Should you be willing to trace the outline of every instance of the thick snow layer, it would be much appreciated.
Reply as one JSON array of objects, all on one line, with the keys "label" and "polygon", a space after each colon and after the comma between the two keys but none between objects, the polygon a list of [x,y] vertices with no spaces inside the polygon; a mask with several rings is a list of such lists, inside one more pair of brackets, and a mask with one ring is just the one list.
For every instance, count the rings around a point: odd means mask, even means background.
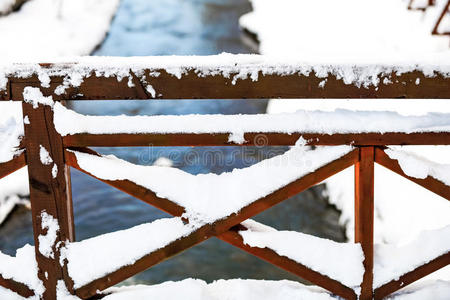
[{"label": "thick snow layer", "polygon": [[61,249],[61,253],[62,259],[66,258],[68,261],[68,268],[69,274],[74,281],[74,287],[78,288],[92,281],[118,269],[123,266],[130,265],[147,254],[157,250],[178,239],[190,233],[197,228],[191,224],[184,224],[180,217],[160,219],[151,223],[139,225],[126,230],[118,231],[102,235],[82,241],[67,244],[66,247]]},{"label": "thick snow layer", "polygon": [[1,285],[0,288],[0,298],[3,300],[21,300],[25,299],[16,293],[8,289],[4,288]]},{"label": "thick snow layer", "polygon": [[339,158],[353,150],[351,146],[318,147],[314,150],[309,150],[301,144],[293,147],[285,153],[263,161],[243,169],[235,169],[231,172],[226,172],[219,175],[213,174],[205,174],[193,175],[178,169],[154,166],[145,166],[135,165],[110,155],[100,157],[84,153],[74,152],[81,168],[99,178],[107,180],[121,180],[128,179],[155,192],[157,196],[171,200],[185,208],[187,216],[192,221],[211,223],[237,212],[247,205],[314,171],[322,166]]},{"label": "thick snow layer", "polygon": [[441,229],[422,232],[416,240],[406,245],[398,247],[394,245],[380,244],[375,246],[374,253],[374,288],[378,287],[392,280],[397,279],[402,275],[428,262],[437,257],[450,252],[450,225]]},{"label": "thick snow layer", "polygon": [[[32,105],[34,109],[38,108],[39,104],[52,106],[53,102],[52,97],[44,97],[41,91],[37,88],[29,87],[25,87],[23,93],[23,97],[25,102],[32,104]],[[29,118],[28,121],[29,123]],[[24,122],[25,124],[25,119]]]},{"label": "thick snow layer", "polygon": [[[270,75],[274,74],[283,75],[301,74],[307,76],[313,71],[317,77],[326,79],[330,75],[335,76],[346,84],[353,84],[360,87],[378,86],[381,76],[387,76],[393,73],[400,75],[407,72],[418,71],[429,77],[434,77],[438,74],[444,77],[450,77],[450,64],[444,62],[448,62],[448,55],[424,54],[417,56],[397,56],[378,59],[369,56],[358,58],[343,58],[339,59],[334,56],[324,57],[295,57],[265,56],[250,54],[233,54],[223,53],[218,55],[204,56],[164,56],[123,58],[117,57],[82,57],[54,58],[50,61],[54,64],[49,67],[41,67],[35,59],[12,61],[7,59],[0,64],[0,90],[5,89],[8,76],[26,78],[37,74],[43,87],[48,87],[50,82],[50,76],[64,76],[64,82],[54,90],[56,94],[62,94],[67,87],[80,85],[85,78],[93,75],[109,77],[116,76],[119,81],[128,78],[129,86],[133,76],[137,76],[154,97],[158,92],[158,86],[152,85],[152,77],[159,77],[161,68],[179,79],[189,71],[193,71],[200,77],[211,75],[219,75],[232,79],[232,84],[236,84],[241,79],[250,79],[257,82],[259,75]],[[145,69],[152,70],[146,75],[142,74]],[[389,80],[385,80],[382,84],[390,84]]]},{"label": "thick snow layer", "polygon": [[44,290],[44,286],[37,276],[37,264],[35,258],[35,251],[34,247],[29,245],[25,245],[25,246],[17,250],[15,257],[4,254],[0,251],[0,272],[1,276],[7,279],[12,279],[23,284],[27,285],[30,289],[34,290],[36,294],[42,294]]},{"label": "thick snow layer", "polygon": [[[307,286],[300,283],[286,280],[279,281],[261,280],[241,279],[219,280],[208,284],[202,280],[189,278],[184,280],[175,282],[169,281],[153,285],[140,285],[109,288],[105,293],[112,293],[102,298],[106,300],[143,300],[152,299],[179,300],[182,293],[184,299],[209,300],[233,300],[250,299],[273,300],[337,300],[342,298],[331,295],[326,290],[313,286]],[[441,300],[447,300],[450,293],[450,282],[444,281],[435,281],[420,284],[416,283],[397,292],[393,295],[387,298],[387,300],[422,300],[426,299]],[[70,295],[62,282],[58,282],[58,300],[79,300],[78,297]],[[1,287],[0,288],[0,298],[3,300],[24,300],[24,298]]]},{"label": "thick snow layer", "polygon": [[243,238],[244,243],[253,247],[272,249],[281,256],[285,256],[306,266],[311,269],[338,281],[347,286],[358,289],[362,281],[364,270],[363,264],[364,256],[360,244],[346,243],[340,243],[294,231],[278,231],[267,226],[261,227],[259,224],[253,225],[256,221],[248,220],[242,223],[249,229],[238,232]]},{"label": "thick snow layer", "polygon": [[439,164],[418,155],[414,153],[410,153],[406,151],[402,151],[391,149],[386,149],[385,151],[390,158],[397,160],[400,166],[406,175],[416,178],[423,179],[430,176],[440,181],[449,186],[450,186],[450,164]]},{"label": "thick snow layer", "polygon": [[430,299],[437,300],[445,300],[449,299],[450,291],[450,281],[436,280],[438,281],[427,281],[423,283],[415,283],[402,289],[401,290],[386,298],[388,300],[426,300]]},{"label": "thick snow layer", "polygon": [[[408,1],[396,0],[345,0],[341,1],[327,0],[281,0],[277,1],[263,0],[251,0],[253,11],[241,17],[240,25],[255,34],[260,43],[259,47],[261,54],[280,55],[314,56],[319,57],[331,55],[335,57],[351,57],[355,59],[362,56],[371,55],[375,57],[389,57],[393,55],[442,51],[448,52],[448,37],[437,37],[431,35],[432,29],[447,0],[437,0],[437,5],[428,9],[425,13],[407,10]],[[440,27],[440,31],[449,31],[448,23]]]},{"label": "thick snow layer", "polygon": [[78,297],[73,295],[71,295],[66,286],[63,280],[59,280],[57,283],[57,291],[56,289],[57,295],[57,300],[82,300]]},{"label": "thick snow layer", "polygon": [[119,4],[119,0],[67,0],[61,1],[47,0],[29,0],[19,11],[0,18],[0,34],[3,40],[8,42],[8,47],[0,47],[0,54],[3,61],[9,59],[19,61],[25,58],[28,59],[33,58],[46,60],[48,57],[82,55],[89,55],[92,51],[104,38],[109,28],[111,20]]},{"label": "thick snow layer", "polygon": [[67,108],[56,102],[54,106],[55,116],[55,127],[62,136],[80,133],[101,134],[132,133],[230,133],[230,142],[240,143],[244,142],[243,134],[246,132],[315,133],[331,134],[336,133],[348,133],[371,132],[383,133],[388,132],[403,132],[407,133],[420,132],[450,132],[450,114],[442,114],[436,113],[420,116],[403,116],[393,112],[356,112],[348,110],[339,110],[334,112],[312,111],[298,111],[294,113],[247,115],[191,115],[173,116],[167,115],[159,116],[88,116],[79,114]]},{"label": "thick snow layer", "polygon": [[281,281],[255,280],[245,279],[220,280],[207,284],[204,280],[195,279],[187,279],[177,282],[165,282],[161,284],[150,286],[143,286],[115,288],[113,294],[105,297],[104,300],[112,300],[133,299],[137,300],[152,299],[179,300],[182,293],[182,299],[211,300],[230,300],[253,299],[302,300],[328,300],[337,299],[323,289],[316,287],[306,286],[300,283],[285,280]]},{"label": "thick snow layer", "polygon": [[[181,290],[185,299],[208,300],[233,300],[250,299],[273,300],[336,300],[341,298],[331,295],[326,291],[318,287],[304,285],[300,283],[285,280],[281,281],[255,280],[245,280],[241,279],[221,280],[215,281],[209,284],[201,280],[195,279],[187,279],[177,282],[165,282],[157,285],[149,286],[143,286],[145,285],[116,288],[110,289],[113,293],[102,299],[109,300],[115,300],[132,299],[139,300],[156,299],[179,300]],[[403,289],[391,296],[386,299],[390,300],[423,300],[427,299],[440,300],[447,300],[450,293],[450,282],[444,281],[437,281],[420,284],[414,284]]]}]

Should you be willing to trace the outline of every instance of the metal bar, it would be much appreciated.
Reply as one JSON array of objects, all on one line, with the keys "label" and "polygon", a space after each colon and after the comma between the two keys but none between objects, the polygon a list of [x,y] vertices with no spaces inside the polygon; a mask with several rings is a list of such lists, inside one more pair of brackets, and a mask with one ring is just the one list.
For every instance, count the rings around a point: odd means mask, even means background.
[{"label": "metal bar", "polygon": [[374,151],[374,147],[360,147],[360,158],[355,167],[355,242],[360,243],[365,257],[363,264],[365,270],[361,287],[361,293],[359,299],[364,300],[371,300],[373,297],[373,292],[372,288],[373,284],[373,236],[374,214],[374,160],[375,156]]}]

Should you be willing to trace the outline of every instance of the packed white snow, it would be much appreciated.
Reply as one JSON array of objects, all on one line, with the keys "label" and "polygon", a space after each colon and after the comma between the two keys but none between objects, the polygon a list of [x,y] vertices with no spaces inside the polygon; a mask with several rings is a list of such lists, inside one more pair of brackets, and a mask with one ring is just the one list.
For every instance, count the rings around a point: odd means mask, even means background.
[{"label": "packed white snow", "polygon": [[89,55],[92,51],[104,38],[109,29],[110,23],[119,4],[119,0],[68,0],[60,1],[59,5],[53,0],[29,0],[22,6],[20,10],[0,18],[0,29],[2,40],[8,41],[8,47],[0,47],[0,57],[4,60],[19,61],[25,58],[32,58],[46,60],[51,57],[82,55]]},{"label": "packed white snow", "polygon": [[187,279],[177,282],[168,281],[158,285],[115,288],[113,294],[102,299],[109,300],[134,299],[138,300],[151,299],[179,300],[182,293],[184,299],[209,300],[230,300],[253,299],[304,300],[328,300],[337,299],[321,288],[307,286],[300,283],[286,280],[280,281],[241,279],[221,280],[215,281],[209,284],[202,280],[196,279]]},{"label": "packed white snow", "polygon": [[49,153],[45,147],[41,145],[40,146],[40,160],[43,165],[51,165],[49,164],[53,163],[53,159],[50,157]]},{"label": "packed white snow", "polygon": [[32,105],[34,109],[38,108],[39,104],[53,106],[54,101],[53,103],[52,97],[44,97],[42,93],[38,88],[30,87],[25,87],[23,93],[23,97],[25,102],[32,104]]},{"label": "packed white snow", "polygon": [[48,258],[54,258],[54,254],[53,249],[57,237],[57,233],[60,228],[57,220],[46,212],[42,210],[41,215],[41,227],[43,231],[47,232],[38,236],[39,246],[39,252],[44,256]]},{"label": "packed white snow", "polygon": [[281,155],[270,158],[246,168],[238,169],[218,175],[213,173],[193,175],[179,169],[153,166],[145,166],[135,165],[111,155],[99,157],[94,155],[73,151],[81,168],[87,172],[101,179],[110,180],[123,180],[127,179],[153,191],[159,197],[168,199],[185,208],[187,217],[198,222],[210,223],[228,216],[233,213],[237,212],[247,205],[275,191],[333,161],[343,156],[352,150],[351,146],[319,147],[313,150],[301,145],[297,145]]},{"label": "packed white snow", "polygon": [[[7,77],[11,76],[23,78],[27,78],[34,74],[38,76],[43,87],[48,87],[52,76],[60,76],[64,78],[63,83],[55,89],[55,94],[61,94],[70,86],[79,87],[85,78],[94,75],[98,77],[103,76],[107,77],[116,76],[119,81],[136,76],[154,98],[159,87],[152,83],[152,78],[159,76],[161,69],[178,78],[191,71],[201,77],[209,75],[218,75],[231,79],[231,84],[238,84],[239,80],[250,79],[256,82],[260,76],[277,74],[281,76],[294,74],[307,76],[314,71],[316,77],[325,79],[329,76],[333,76],[347,84],[351,84],[361,87],[378,86],[381,78],[388,78],[393,73],[399,75],[409,72],[417,71],[428,77],[442,76],[446,78],[450,76],[450,65],[447,55],[426,54],[405,56],[401,55],[379,58],[368,56],[356,58],[337,58],[332,55],[325,57],[298,57],[266,56],[251,54],[235,54],[223,53],[218,55],[202,56],[170,56],[136,57],[75,57],[55,58],[51,59],[52,65],[44,67],[39,65],[37,60],[23,58],[19,61],[13,61],[7,60],[0,63],[0,90],[6,89]],[[149,70],[147,74],[142,71]]]},{"label": "packed white snow", "polygon": [[430,176],[442,182],[450,187],[450,164],[439,164],[420,156],[415,153],[410,153],[406,151],[402,151],[391,149],[386,149],[385,151],[390,158],[397,160],[401,168],[406,175],[416,178],[423,179]]},{"label": "packed white snow", "polygon": [[197,228],[191,224],[184,224],[180,217],[160,219],[147,224],[139,225],[126,230],[117,231],[81,241],[66,244],[66,247],[61,249],[61,255],[63,259],[67,257],[69,274],[74,281],[74,287],[78,288],[94,280],[110,273],[118,269],[123,266],[130,265],[147,254],[157,250],[182,237],[187,235]]},{"label": "packed white snow", "polygon": [[42,294],[44,290],[44,287],[42,283],[38,278],[37,273],[37,264],[35,258],[35,251],[34,247],[27,244],[21,248],[16,251],[16,256],[14,257],[4,254],[0,251],[0,273],[3,278],[7,279],[11,279],[18,282],[23,283],[36,292],[36,294]]},{"label": "packed white snow", "polygon": [[[407,10],[408,0],[345,0],[341,1],[327,0],[251,0],[253,11],[240,18],[240,25],[256,35],[259,42],[259,53],[283,56],[288,55],[324,57],[331,55],[335,57],[350,57],[356,59],[362,56],[385,57],[402,54],[406,56],[416,53],[426,53],[438,51],[448,51],[448,37],[431,36],[431,32],[447,0],[437,0],[436,5],[429,8],[425,13]],[[450,24],[447,23],[440,27],[440,31],[450,31]]]},{"label": "packed white snow", "polygon": [[364,256],[360,244],[348,243],[339,243],[326,239],[320,238],[299,232],[291,231],[278,231],[273,228],[266,226],[262,226],[251,219],[241,223],[249,229],[238,232],[243,238],[244,243],[252,247],[265,248],[271,249],[278,254],[289,258],[304,265],[309,268],[340,282],[345,285],[352,288],[358,289],[362,281],[364,270],[363,264]]},{"label": "packed white snow", "polygon": [[[317,287],[304,285],[297,282],[285,280],[280,281],[241,279],[218,280],[208,284],[204,280],[188,278],[184,280],[175,282],[171,281],[153,285],[143,285],[127,286],[110,288],[105,291],[108,295],[102,298],[106,300],[126,300],[130,299],[139,300],[155,299],[176,300],[180,300],[180,293],[185,299],[208,300],[239,300],[243,299],[280,300],[337,300],[341,298],[332,295],[324,289]],[[436,281],[419,284],[414,284],[403,289],[388,297],[387,300],[422,300],[426,299],[441,300],[447,300],[450,293],[450,282],[444,281]],[[58,294],[58,300],[79,300],[79,298],[68,293],[67,289],[63,283],[59,281],[57,290]],[[0,287],[0,296],[2,300],[24,300],[25,298]]]},{"label": "packed white snow", "polygon": [[[331,295],[325,290],[318,287],[304,285],[300,283],[286,280],[279,281],[242,279],[220,280],[207,284],[206,282],[196,279],[184,279],[186,280],[175,282],[169,281],[164,283],[150,286],[143,286],[145,285],[116,288],[110,289],[113,293],[102,299],[109,300],[135,299],[137,300],[156,299],[179,300],[180,291],[182,291],[184,298],[200,300],[239,300],[243,299],[280,300],[336,300],[341,298]],[[388,298],[388,300],[422,300],[426,299],[441,300],[447,300],[450,293],[450,282],[446,281],[437,281],[421,284],[415,284],[405,288]]]},{"label": "packed white snow", "polygon": [[431,113],[423,116],[403,116],[394,112],[356,112],[349,110],[338,110],[334,112],[314,111],[297,111],[293,113],[242,115],[189,115],[173,116],[169,115],[149,116],[89,116],[80,114],[66,108],[59,103],[55,103],[54,107],[55,117],[54,121],[56,130],[63,136],[80,133],[101,134],[130,133],[218,133],[230,133],[230,142],[241,143],[245,141],[243,136],[245,132],[306,133],[333,134],[338,133],[358,133],[373,132],[377,133],[396,132],[410,133],[425,132],[450,132],[450,114]]},{"label": "packed white snow", "polygon": [[386,298],[388,300],[423,300],[427,299],[440,300],[447,300],[450,294],[450,281],[435,280],[437,281],[427,281],[419,283],[415,283],[402,289],[401,290]]},{"label": "packed white snow", "polygon": [[378,287],[392,280],[397,279],[402,275],[430,261],[435,258],[450,252],[450,225],[441,229],[425,231],[420,234],[416,240],[406,245],[400,246],[385,244],[376,244],[374,251],[374,288]]}]

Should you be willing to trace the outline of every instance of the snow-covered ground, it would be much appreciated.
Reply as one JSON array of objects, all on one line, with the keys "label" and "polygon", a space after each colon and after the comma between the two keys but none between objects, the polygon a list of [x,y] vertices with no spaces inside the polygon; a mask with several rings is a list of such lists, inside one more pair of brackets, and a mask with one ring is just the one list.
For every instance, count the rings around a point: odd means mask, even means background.
[{"label": "snow-covered ground", "polygon": [[[356,59],[369,55],[378,58],[386,58],[399,55],[408,56],[412,53],[433,53],[437,56],[444,57],[442,61],[450,61],[449,38],[433,36],[430,33],[447,0],[437,0],[436,5],[425,12],[406,10],[408,1],[394,0],[346,0],[342,1],[324,0],[282,0],[278,1],[260,0],[251,0],[253,11],[240,19],[240,25],[258,36],[260,53],[268,55],[307,57],[330,57]],[[424,230],[442,228],[450,223],[450,206],[448,201],[401,177],[377,165],[375,169],[375,242],[402,245],[414,239]],[[428,112],[450,112],[450,101],[442,100],[341,100],[303,99],[301,100],[273,100],[269,103],[268,112],[273,113],[293,112],[299,110],[318,110],[333,111],[337,109],[361,110],[394,111],[404,115],[422,115]],[[330,202],[334,204],[342,211],[341,222],[346,225],[348,239],[353,240],[354,224],[354,205],[353,166],[327,180],[326,184]],[[421,156],[440,164],[450,164],[450,148],[442,146],[418,147],[406,147]],[[448,267],[431,276],[450,279],[450,268]],[[450,30],[450,16],[448,15],[438,30],[442,32]]]},{"label": "snow-covered ground", "polygon": [[[88,0],[28,0],[19,11],[0,17],[0,39],[8,42],[0,48],[0,63],[28,59],[33,59],[43,61],[55,57],[71,55],[88,55],[101,43],[108,31],[110,24],[120,0],[98,0],[94,1]],[[0,102],[0,140],[2,144],[0,148],[0,163],[10,160],[14,153],[14,148],[18,146],[18,136],[23,133],[23,123],[20,103],[12,103]],[[28,194],[28,181],[26,168],[8,176],[0,181],[0,225],[17,203],[23,203],[24,199]],[[14,1],[6,0],[0,0],[0,11],[7,8]]]}]

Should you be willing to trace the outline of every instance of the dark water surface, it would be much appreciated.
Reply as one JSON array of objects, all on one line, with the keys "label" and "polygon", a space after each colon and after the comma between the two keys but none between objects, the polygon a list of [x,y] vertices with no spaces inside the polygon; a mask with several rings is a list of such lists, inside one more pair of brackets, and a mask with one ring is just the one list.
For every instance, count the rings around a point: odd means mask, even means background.
[{"label": "dark water surface", "polygon": [[[237,18],[251,9],[248,0],[122,0],[108,37],[95,54],[119,56],[166,55],[209,55],[223,52],[240,53],[251,53],[243,44]],[[223,242],[213,238],[130,279],[126,283],[150,283],[194,277],[210,281],[221,278],[297,279],[291,275]],[[168,215],[73,169],[72,182],[77,241],[82,239],[148,222]],[[221,148],[203,147],[149,147],[132,148],[99,148],[95,150],[108,154],[113,154],[134,163],[151,165],[160,157],[171,158],[174,166],[193,174],[206,173],[219,173],[251,165],[263,159],[286,151],[286,147],[225,147]],[[345,240],[343,229],[338,224],[339,213],[328,205],[322,194],[324,186],[318,186],[292,198],[254,218],[277,229],[296,230],[339,241]],[[217,113],[230,114],[243,113],[252,114],[265,112],[267,104],[266,100],[176,100],[170,101],[154,100],[156,101],[74,102],[72,108],[81,113],[97,115],[159,115],[164,114]],[[15,249],[32,242],[30,213],[19,208],[0,229],[0,251],[14,255]]]}]

